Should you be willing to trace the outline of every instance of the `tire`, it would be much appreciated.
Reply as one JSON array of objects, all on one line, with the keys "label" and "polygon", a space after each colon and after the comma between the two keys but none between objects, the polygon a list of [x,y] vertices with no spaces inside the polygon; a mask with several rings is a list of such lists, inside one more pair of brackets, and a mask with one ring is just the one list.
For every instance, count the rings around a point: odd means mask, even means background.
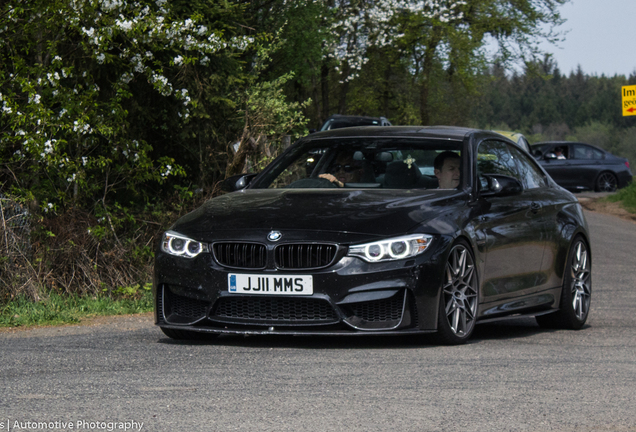
[{"label": "tire", "polygon": [[613,173],[609,172],[602,172],[597,178],[595,184],[595,190],[598,192],[613,192],[617,190],[618,186],[618,181],[616,177]]},{"label": "tire", "polygon": [[446,345],[456,345],[465,343],[472,335],[476,322],[478,307],[478,280],[472,251],[466,242],[460,240],[452,247],[445,267],[444,278],[441,289],[438,313],[438,325],[437,332],[434,337],[437,342]]},{"label": "tire", "polygon": [[561,295],[559,311],[547,315],[537,316],[536,320],[541,327],[548,328],[570,329],[577,330],[583,327],[588,317],[591,300],[592,283],[591,270],[592,263],[587,244],[581,237],[576,237],[572,244],[569,251]]},{"label": "tire", "polygon": [[179,340],[201,340],[199,341],[211,340],[217,337],[219,335],[210,333],[197,332],[185,330],[180,330],[169,328],[160,327],[162,332],[167,336],[172,339]]}]

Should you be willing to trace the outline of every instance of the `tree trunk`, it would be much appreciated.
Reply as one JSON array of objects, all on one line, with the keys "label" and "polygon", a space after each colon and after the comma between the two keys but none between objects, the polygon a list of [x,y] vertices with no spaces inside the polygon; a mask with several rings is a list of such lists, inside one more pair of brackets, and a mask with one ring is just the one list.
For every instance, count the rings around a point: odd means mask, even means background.
[{"label": "tree trunk", "polygon": [[329,99],[329,68],[324,61],[321,68],[321,81],[322,103],[322,115],[321,124],[328,118],[330,114]]},{"label": "tree trunk", "polygon": [[338,114],[347,114],[346,109],[347,109],[346,105],[347,101],[347,95],[349,88],[349,82],[348,78],[351,71],[349,64],[346,61],[343,66],[341,75],[345,80],[341,85],[339,92],[339,97]]},{"label": "tree trunk", "polygon": [[433,69],[436,49],[441,40],[441,28],[437,27],[433,29],[430,41],[425,51],[425,53],[422,68],[422,75],[420,93],[420,109],[421,125],[430,125],[430,112],[428,104],[431,81],[431,73]]},{"label": "tree trunk", "polygon": [[240,140],[238,149],[232,158],[232,162],[228,164],[225,174],[226,178],[242,173],[245,167],[247,155],[256,148],[257,144],[250,134],[249,128],[247,124],[247,118],[246,120],[246,124],[244,128],[242,136]]},{"label": "tree trunk", "polygon": [[[346,108],[347,100],[347,95],[349,87],[349,81],[345,81],[342,85],[340,91],[339,106],[338,113],[341,114],[346,114],[347,106]],[[344,76],[348,76],[349,70],[348,66],[345,69],[346,75]]]},{"label": "tree trunk", "polygon": [[384,108],[383,115],[387,116],[391,99],[391,82],[390,82],[392,70],[392,64],[390,60],[385,67],[384,82],[382,96],[383,110]]}]

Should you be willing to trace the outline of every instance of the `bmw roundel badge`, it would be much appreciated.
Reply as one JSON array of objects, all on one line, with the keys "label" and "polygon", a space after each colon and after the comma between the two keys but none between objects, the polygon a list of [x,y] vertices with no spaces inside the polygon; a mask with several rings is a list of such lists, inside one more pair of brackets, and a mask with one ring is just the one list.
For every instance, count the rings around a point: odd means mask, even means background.
[{"label": "bmw roundel badge", "polygon": [[268,234],[267,239],[273,242],[280,240],[282,237],[282,233],[278,231],[273,230]]}]

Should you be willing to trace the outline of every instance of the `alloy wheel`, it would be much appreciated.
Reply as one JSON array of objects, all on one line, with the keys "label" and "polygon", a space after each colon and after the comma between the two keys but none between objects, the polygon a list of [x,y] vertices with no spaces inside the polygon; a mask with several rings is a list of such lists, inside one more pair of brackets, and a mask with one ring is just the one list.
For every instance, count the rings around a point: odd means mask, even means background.
[{"label": "alloy wheel", "polygon": [[590,266],[587,249],[583,242],[580,240],[574,249],[574,255],[571,264],[571,280],[572,306],[577,319],[584,320],[587,316],[591,299]]},{"label": "alloy wheel", "polygon": [[617,188],[617,179],[612,173],[606,172],[601,174],[597,180],[597,187],[598,191],[609,192],[614,192]]},{"label": "alloy wheel", "polygon": [[462,337],[470,334],[475,324],[478,303],[476,282],[477,280],[472,256],[464,245],[459,244],[452,249],[446,266],[445,279],[443,287],[444,304],[444,308],[448,324],[452,332],[457,336]]}]

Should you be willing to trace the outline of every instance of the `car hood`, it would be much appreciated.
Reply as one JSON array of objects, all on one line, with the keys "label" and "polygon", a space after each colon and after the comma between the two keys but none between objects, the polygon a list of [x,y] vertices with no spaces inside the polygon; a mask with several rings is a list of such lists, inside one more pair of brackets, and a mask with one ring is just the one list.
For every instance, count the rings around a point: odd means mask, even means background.
[{"label": "car hood", "polygon": [[466,194],[455,190],[389,190],[367,189],[345,190],[337,189],[329,190],[319,189],[311,190],[289,189],[248,189],[213,198],[194,211],[178,220],[170,229],[198,240],[207,241],[222,239],[248,238],[250,233],[259,233],[259,239],[263,232],[274,230],[282,231],[287,240],[313,238],[312,232],[320,231],[322,239],[330,238],[334,241],[356,240],[376,236],[388,236],[406,233],[416,226],[426,224],[429,231],[444,233],[454,230],[451,212],[457,214],[458,207],[465,202]]}]

